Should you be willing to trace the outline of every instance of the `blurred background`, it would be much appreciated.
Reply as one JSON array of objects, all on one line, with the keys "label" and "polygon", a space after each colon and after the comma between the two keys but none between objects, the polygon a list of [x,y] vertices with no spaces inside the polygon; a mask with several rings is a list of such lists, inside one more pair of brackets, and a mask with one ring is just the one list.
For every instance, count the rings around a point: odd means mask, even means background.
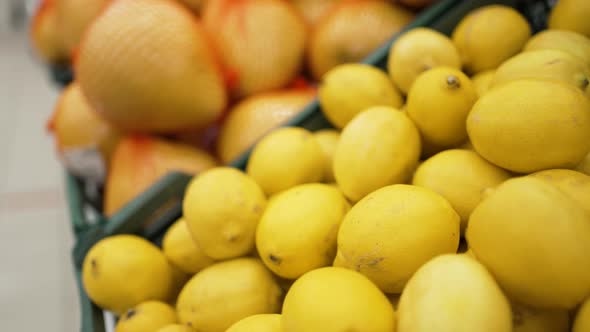
[{"label": "blurred background", "polygon": [[62,168],[56,160],[52,141],[44,128],[58,94],[58,89],[47,76],[46,70],[32,55],[28,38],[28,20],[37,3],[35,0],[1,0],[0,6],[0,236],[0,329],[4,331],[77,331],[79,324],[77,296],[70,259],[70,251],[73,244],[63,192]]}]

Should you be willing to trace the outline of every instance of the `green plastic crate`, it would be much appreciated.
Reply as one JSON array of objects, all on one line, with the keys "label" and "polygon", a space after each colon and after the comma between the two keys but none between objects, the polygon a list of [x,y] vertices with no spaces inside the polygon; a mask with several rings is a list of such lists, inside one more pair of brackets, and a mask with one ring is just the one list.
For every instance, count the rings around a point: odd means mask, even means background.
[{"label": "green plastic crate", "polygon": [[[94,212],[95,217],[89,217],[87,211],[101,204],[88,199],[84,189],[84,183],[70,174],[66,174],[67,195],[73,229],[78,239],[72,253],[79,288],[81,315],[81,332],[100,332],[113,331],[114,318],[91,303],[84,291],[80,279],[80,271],[83,260],[90,247],[106,236],[127,233],[138,234],[158,244],[167,228],[180,216],[184,191],[191,177],[180,173],[170,173],[108,220]],[[502,4],[514,7],[527,17],[534,32],[544,29],[549,11],[556,1],[549,0],[442,0],[419,15],[404,31],[418,27],[429,27],[449,35],[461,18],[474,9],[491,4]],[[289,121],[283,126],[298,126],[313,131],[332,127],[323,115],[317,100],[305,107],[303,111]],[[398,33],[385,45],[373,53],[363,62],[385,69],[390,46],[399,37]],[[249,150],[229,166],[244,169],[250,154]]]}]

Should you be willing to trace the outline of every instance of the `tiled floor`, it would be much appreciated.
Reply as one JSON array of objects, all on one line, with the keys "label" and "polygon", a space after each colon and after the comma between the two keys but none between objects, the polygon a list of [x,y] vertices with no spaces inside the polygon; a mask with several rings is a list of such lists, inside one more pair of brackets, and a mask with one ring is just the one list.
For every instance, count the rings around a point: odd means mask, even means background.
[{"label": "tiled floor", "polygon": [[70,260],[70,252],[73,242],[69,226],[69,219],[64,201],[62,171],[55,157],[52,140],[45,130],[45,123],[50,114],[59,89],[52,85],[41,66],[35,62],[29,51],[25,32],[10,32],[6,29],[0,29],[0,331],[26,331],[67,332],[79,330],[79,314],[76,291]]}]

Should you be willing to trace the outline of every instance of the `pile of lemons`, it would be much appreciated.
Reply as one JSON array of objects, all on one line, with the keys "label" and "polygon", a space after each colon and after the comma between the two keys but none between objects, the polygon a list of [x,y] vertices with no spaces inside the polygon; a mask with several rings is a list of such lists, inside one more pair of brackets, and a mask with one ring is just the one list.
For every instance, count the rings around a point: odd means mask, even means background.
[{"label": "pile of lemons", "polygon": [[495,5],[480,8],[462,19],[450,38],[428,28],[415,29],[403,34],[390,50],[388,73],[363,64],[345,64],[330,70],[319,88],[321,108],[335,128],[314,133],[301,128],[283,128],[270,133],[255,146],[245,172],[224,166],[208,170],[195,177],[186,190],[182,218],[169,228],[160,247],[134,235],[118,235],[101,240],[89,252],[83,265],[83,284],[90,298],[99,306],[120,315],[116,331],[271,332],[425,332],[590,331],[590,108],[590,39],[582,33],[560,29],[552,16],[549,29],[532,36],[527,20],[511,7]]}]

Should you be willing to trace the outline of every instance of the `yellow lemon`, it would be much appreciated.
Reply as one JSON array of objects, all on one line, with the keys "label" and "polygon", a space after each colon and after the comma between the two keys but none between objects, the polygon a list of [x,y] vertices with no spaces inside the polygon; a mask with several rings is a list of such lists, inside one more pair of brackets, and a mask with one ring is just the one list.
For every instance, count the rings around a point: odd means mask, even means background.
[{"label": "yellow lemon", "polygon": [[587,175],[590,175],[590,152],[589,152],[584,159],[575,169]]},{"label": "yellow lemon", "polygon": [[558,188],[543,180],[533,177],[521,177],[504,182],[472,212],[466,234],[469,245],[477,257],[490,271],[501,286],[513,300],[533,307],[570,309],[574,307],[590,294],[590,256],[586,254],[590,251],[590,216],[579,204]]},{"label": "yellow lemon", "polygon": [[509,303],[489,272],[477,261],[467,256],[454,254],[438,256],[425,264],[412,276],[402,294],[398,310],[398,332],[466,332],[470,331],[489,332],[512,332],[512,320]]},{"label": "yellow lemon", "polygon": [[478,96],[479,98],[484,94],[490,89],[493,78],[494,78],[495,70],[488,70],[478,73],[470,78]]},{"label": "yellow lemon", "polygon": [[425,142],[435,146],[448,147],[462,143],[467,137],[465,122],[471,108],[477,99],[477,93],[470,79],[458,69],[447,67],[438,67],[424,72],[417,78],[408,94],[407,105],[407,114],[414,122],[420,131]]},{"label": "yellow lemon", "polygon": [[300,184],[315,182],[319,182],[323,176],[325,167],[324,160],[324,154],[320,145],[314,137],[312,133],[303,128],[289,127],[279,129],[266,136],[254,147],[247,166],[247,172],[260,186],[266,194],[271,195]]},{"label": "yellow lemon", "polygon": [[420,138],[419,133],[412,121],[404,114],[395,109],[388,107],[373,107],[356,116],[344,129],[334,155],[333,168],[335,178],[338,185],[347,197],[356,202],[371,192],[387,185],[406,182],[416,166],[420,153]]},{"label": "yellow lemon", "polygon": [[543,180],[556,187],[569,196],[573,200],[577,202],[584,209],[590,214],[590,177],[580,172],[567,169],[552,169],[531,174],[530,176]]},{"label": "yellow lemon", "polygon": [[157,332],[160,328],[170,324],[176,323],[177,319],[175,309],[168,304],[156,301],[147,301],[140,304],[129,310],[119,318],[114,332]]},{"label": "yellow lemon", "polygon": [[527,173],[550,168],[572,168],[579,164],[590,149],[590,100],[578,89],[562,82],[526,79],[509,82],[491,90],[478,100],[472,109],[467,119],[467,128],[470,139],[478,153],[489,161],[499,166],[515,172]]},{"label": "yellow lemon", "polygon": [[512,310],[513,332],[569,332],[569,315],[567,310],[559,309],[538,309],[512,302],[511,304]]},{"label": "yellow lemon", "polygon": [[534,35],[526,44],[523,51],[530,51],[548,49],[554,49],[563,51],[572,55],[583,61],[588,65],[590,65],[590,39],[583,35],[573,31],[563,30],[544,30]]},{"label": "yellow lemon", "polygon": [[251,258],[240,258],[215,264],[196,274],[185,286],[179,296],[177,303],[177,310],[179,321],[201,332],[224,332],[233,324],[244,318],[257,314],[276,313],[280,310],[280,301],[282,292],[270,273],[259,260]]},{"label": "yellow lemon", "polygon": [[490,163],[473,151],[467,150],[454,149],[441,152],[428,159],[418,167],[413,178],[412,184],[428,188],[436,192],[447,199],[461,218],[461,229],[462,233],[467,226],[468,220],[471,213],[484,197],[484,192],[495,187],[510,178],[510,173]]},{"label": "yellow lemon", "polygon": [[182,218],[171,225],[164,236],[162,244],[163,251],[167,258],[176,266],[184,272],[189,274],[193,274],[214,263],[214,260],[204,254],[193,238],[188,228],[186,221]]},{"label": "yellow lemon", "polygon": [[387,74],[376,68],[369,65],[361,64],[346,64],[338,66],[326,73],[319,88],[319,100],[323,112],[331,123],[338,128],[342,128],[360,112],[372,106],[381,106],[400,107],[403,103],[402,97],[388,77]]},{"label": "yellow lemon", "polygon": [[446,253],[455,253],[458,247],[460,234],[460,217],[443,197],[428,189],[409,185],[392,185],[380,189],[370,194],[353,206],[342,222],[338,235],[338,252],[334,265],[356,270],[367,276],[383,291],[389,293],[400,293],[408,280],[420,266],[435,256]]},{"label": "yellow lemon", "polygon": [[307,273],[296,281],[287,294],[283,305],[282,322],[282,332],[295,332],[310,331],[333,332],[356,331],[369,332],[390,332],[395,331],[395,316],[393,307],[384,294],[364,276],[354,271],[335,267],[325,267]]},{"label": "yellow lemon", "polygon": [[83,286],[90,299],[101,308],[120,314],[144,301],[151,300],[166,300],[172,287],[172,271],[166,258],[156,246],[144,239],[134,235],[116,235],[104,239],[95,244],[87,254],[83,262],[82,275]]},{"label": "yellow lemon", "polygon": [[444,66],[461,69],[461,60],[458,52],[452,41],[446,36],[430,28],[417,28],[405,33],[396,40],[389,52],[388,69],[389,74],[392,80],[403,93],[407,94],[416,78],[423,72],[429,69],[439,66]]},{"label": "yellow lemon", "polygon": [[558,80],[572,85],[578,88],[590,97],[590,90],[588,87],[590,83],[590,67],[581,60],[572,55],[563,51],[551,49],[520,53],[508,60],[498,67],[493,79],[492,86],[496,86],[514,80],[531,78],[536,79],[549,79]]},{"label": "yellow lemon", "polygon": [[194,330],[190,328],[190,327],[186,325],[176,324],[169,324],[156,331],[159,332],[194,332]]},{"label": "yellow lemon", "polygon": [[324,154],[325,158],[325,166],[324,171],[323,182],[329,183],[335,181],[332,167],[333,161],[333,156],[335,152],[340,137],[340,133],[336,130],[328,129],[324,129],[314,133],[315,138],[320,145]]},{"label": "yellow lemon", "polygon": [[331,265],[336,253],[336,240],[340,224],[350,207],[346,199],[338,189],[326,184],[305,184],[290,189],[279,194],[267,207],[258,226],[256,236],[256,243],[260,257],[268,268],[278,275],[284,278],[294,279],[311,270],[326,266]]},{"label": "yellow lemon", "polygon": [[254,247],[255,230],[266,204],[266,198],[261,188],[251,177],[236,169],[225,167],[219,167],[202,173],[194,178],[188,185],[183,204],[184,217],[191,233],[196,242],[205,255],[215,259],[224,259],[241,256],[250,252]]},{"label": "yellow lemon", "polygon": [[576,315],[573,325],[572,332],[585,332],[590,331],[590,298],[588,298],[582,305],[579,309]]},{"label": "yellow lemon", "polygon": [[232,325],[226,332],[281,332],[281,314],[260,314],[248,317],[241,320]]},{"label": "yellow lemon", "polygon": [[463,65],[469,72],[474,73],[496,68],[503,62],[520,51],[531,35],[531,30],[527,21],[520,13],[511,7],[500,5],[491,5],[482,7],[471,12],[461,20],[453,32],[452,39],[459,51]]},{"label": "yellow lemon", "polygon": [[560,0],[551,11],[548,22],[549,29],[559,29],[575,31],[588,37],[590,37],[590,23],[587,18],[590,14],[590,2],[583,0]]}]

